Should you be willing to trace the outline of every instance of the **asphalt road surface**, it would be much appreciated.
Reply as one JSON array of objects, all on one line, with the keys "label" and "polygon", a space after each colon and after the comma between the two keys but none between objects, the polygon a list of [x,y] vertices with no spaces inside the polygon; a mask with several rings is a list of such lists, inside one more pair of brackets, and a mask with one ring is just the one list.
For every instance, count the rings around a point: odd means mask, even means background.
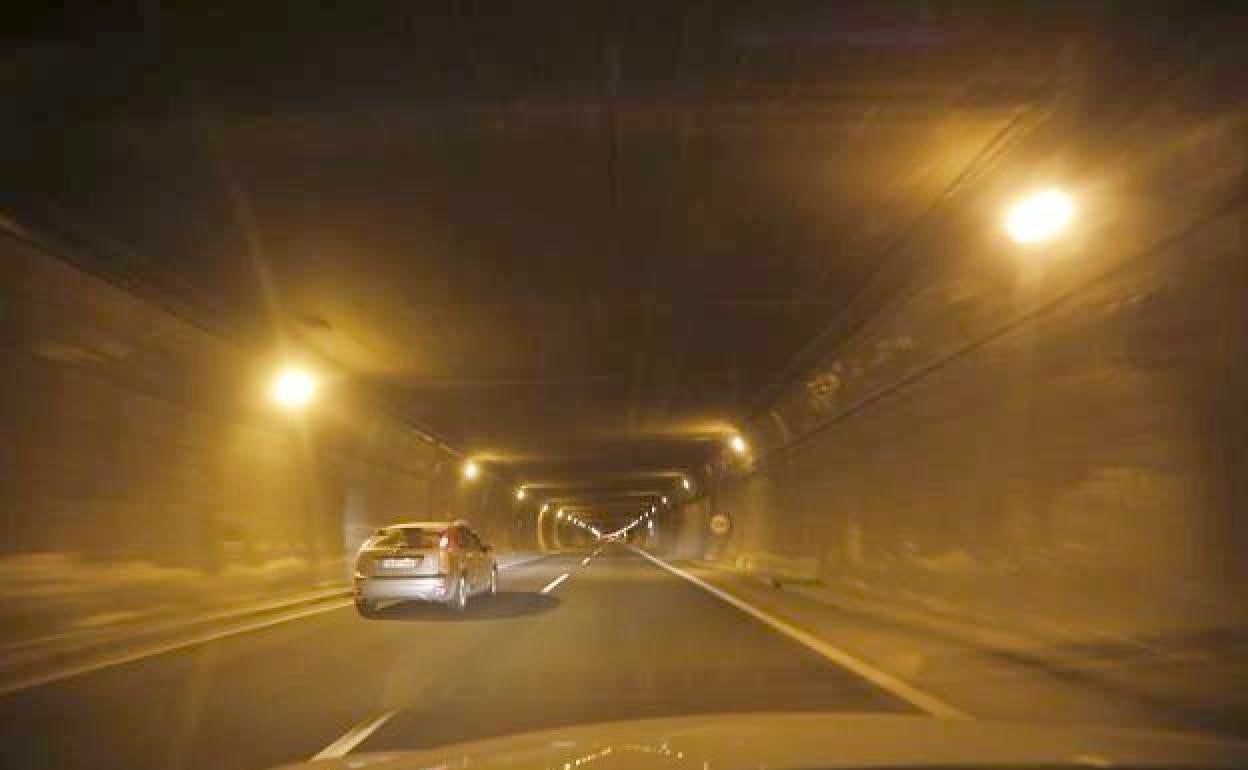
[{"label": "asphalt road surface", "polygon": [[0,699],[0,766],[7,768],[162,768],[212,768],[252,770],[310,758],[366,725],[377,725],[352,752],[427,747],[542,728],[599,721],[701,713],[782,710],[913,712],[913,707],[692,584],[677,577],[614,544],[583,563],[594,551],[577,551],[548,556],[504,572],[498,597],[476,600],[462,616],[434,606],[395,605],[376,620],[363,620],[349,607],[71,678]]}]

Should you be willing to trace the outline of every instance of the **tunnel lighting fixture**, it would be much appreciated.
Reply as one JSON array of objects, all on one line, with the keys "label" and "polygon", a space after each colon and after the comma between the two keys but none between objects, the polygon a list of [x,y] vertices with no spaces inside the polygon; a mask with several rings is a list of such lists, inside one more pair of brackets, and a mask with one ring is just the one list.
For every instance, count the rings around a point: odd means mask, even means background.
[{"label": "tunnel lighting fixture", "polygon": [[1058,234],[1068,225],[1074,214],[1074,204],[1070,197],[1056,188],[1050,188],[1023,198],[1013,206],[1006,218],[1005,227],[1011,239],[1020,244],[1028,244],[1046,241]]},{"label": "tunnel lighting fixture", "polygon": [[730,440],[729,444],[731,449],[738,454],[745,454],[748,449],[748,444],[742,436],[738,435],[734,435]]},{"label": "tunnel lighting fixture", "polygon": [[687,477],[683,477],[681,481],[682,487],[687,491],[692,490],[692,485],[690,481]]},{"label": "tunnel lighting fixture", "polygon": [[661,503],[664,505],[668,505],[668,498],[664,495],[661,499]]},{"label": "tunnel lighting fixture", "polygon": [[477,463],[470,461],[466,461],[462,467],[462,474],[465,479],[470,480],[476,479],[480,473],[480,468]]},{"label": "tunnel lighting fixture", "polygon": [[515,495],[517,500],[523,500],[526,498],[527,494],[524,488],[522,487],[517,489]]},{"label": "tunnel lighting fixture", "polygon": [[315,394],[317,386],[315,378],[307,371],[294,367],[289,367],[278,373],[273,382],[271,390],[271,395],[274,401],[281,407],[294,410],[299,409],[307,405]]}]

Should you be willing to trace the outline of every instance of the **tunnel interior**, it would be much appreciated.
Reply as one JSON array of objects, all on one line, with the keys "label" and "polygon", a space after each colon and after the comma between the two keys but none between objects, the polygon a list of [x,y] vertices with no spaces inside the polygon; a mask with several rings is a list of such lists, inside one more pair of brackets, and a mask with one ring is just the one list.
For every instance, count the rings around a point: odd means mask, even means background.
[{"label": "tunnel interior", "polygon": [[[416,519],[467,519],[499,553],[586,547],[615,530],[652,552],[791,584],[832,586],[862,596],[918,597],[1015,628],[1061,627],[1074,645],[1127,637],[1161,645],[1248,629],[1248,368],[1245,17],[1230,4],[1191,11],[1178,3],[912,3],[789,6],[734,2],[696,5],[412,4],[380,16],[327,5],[292,15],[277,6],[39,12],[23,45],[8,51],[0,211],[4,537],[0,539],[1,643],[178,602],[197,604],[343,584],[357,547],[380,525]],[[1012,205],[1052,189],[1074,202],[1069,226],[1051,241],[1018,243],[1006,225]],[[275,402],[272,383],[284,372],[308,377],[307,394]]]}]

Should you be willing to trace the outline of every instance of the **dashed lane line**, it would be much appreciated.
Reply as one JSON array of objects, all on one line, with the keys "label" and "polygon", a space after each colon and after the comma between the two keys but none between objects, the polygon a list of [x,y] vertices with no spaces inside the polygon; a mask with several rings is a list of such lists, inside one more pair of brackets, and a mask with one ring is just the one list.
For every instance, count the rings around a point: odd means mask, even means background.
[{"label": "dashed lane line", "polygon": [[397,709],[384,713],[369,721],[358,724],[312,757],[312,761],[337,758],[344,756],[365,740],[397,713]]},{"label": "dashed lane line", "polygon": [[555,588],[569,577],[569,573],[564,573],[553,580],[540,590],[541,593],[546,594],[550,593]]}]

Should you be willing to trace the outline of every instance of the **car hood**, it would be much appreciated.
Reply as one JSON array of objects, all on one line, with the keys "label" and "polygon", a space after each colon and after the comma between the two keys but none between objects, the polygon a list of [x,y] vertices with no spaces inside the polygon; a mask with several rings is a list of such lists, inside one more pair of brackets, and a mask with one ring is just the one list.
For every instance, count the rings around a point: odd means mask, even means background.
[{"label": "car hood", "polygon": [[1061,728],[1036,725],[891,715],[767,714],[754,713],[641,720],[585,725],[459,744],[431,750],[366,753],[290,766],[326,770],[371,768],[413,770],[457,768],[527,770],[615,770],[643,768],[670,770],[734,770],[748,768],[837,768],[955,766],[1131,766],[1218,767],[1241,766],[1248,758],[1248,743],[1182,734],[1106,728]]}]

